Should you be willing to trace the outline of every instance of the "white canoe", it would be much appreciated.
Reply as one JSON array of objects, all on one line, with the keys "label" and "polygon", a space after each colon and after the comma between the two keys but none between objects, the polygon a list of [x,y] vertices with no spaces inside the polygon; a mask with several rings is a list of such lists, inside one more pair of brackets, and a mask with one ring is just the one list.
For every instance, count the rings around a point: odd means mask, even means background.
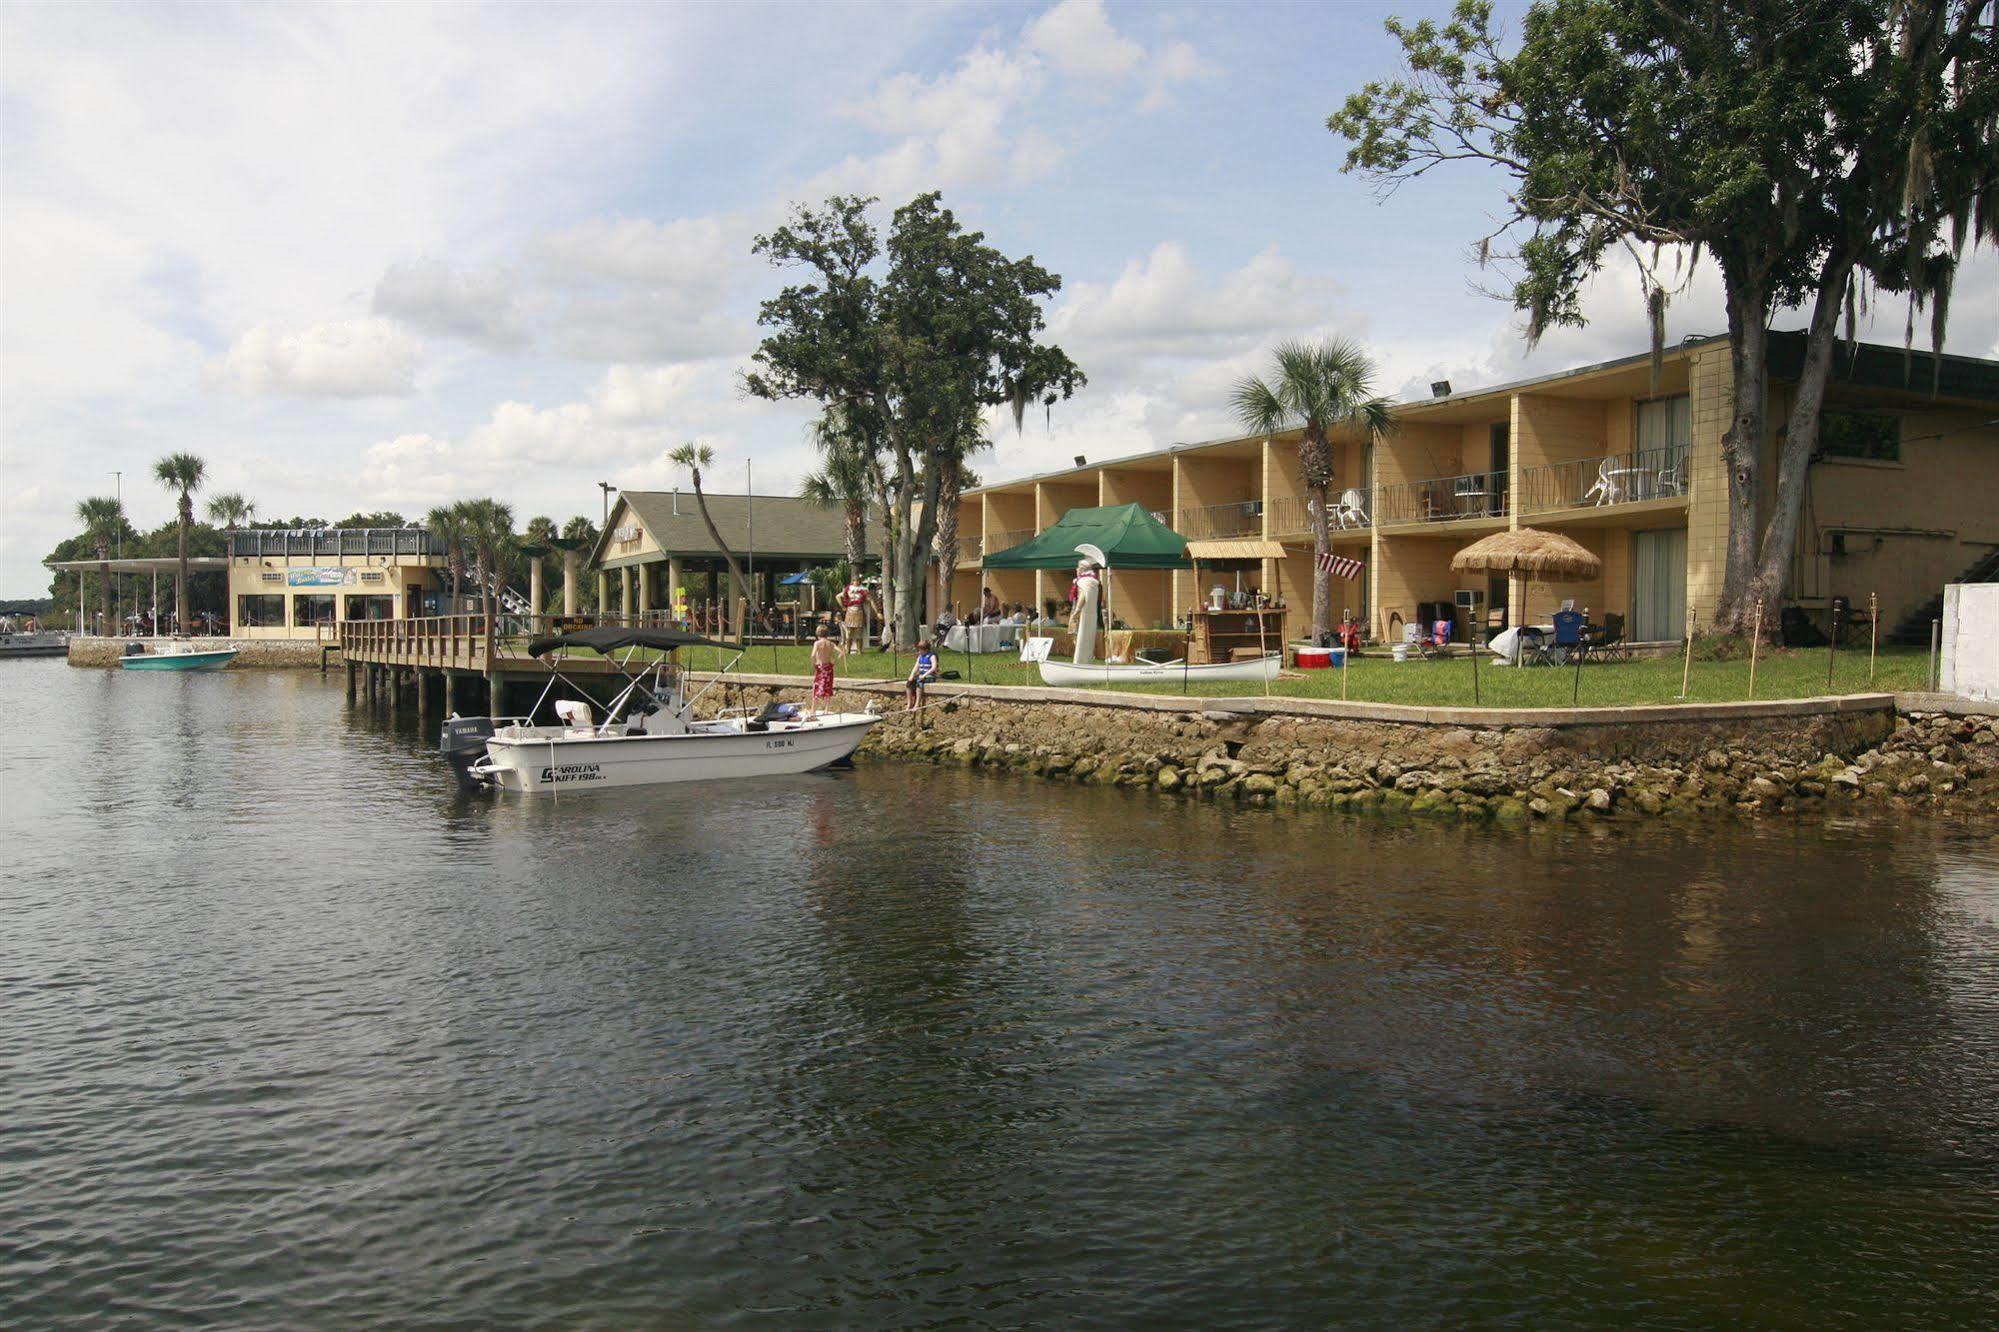
[{"label": "white canoe", "polygon": [[1201,664],[1140,662],[1115,664],[1105,663],[1082,665],[1067,662],[1043,661],[1039,666],[1044,683],[1051,686],[1080,686],[1133,683],[1167,684],[1233,681],[1267,682],[1275,679],[1281,666],[1282,654],[1271,654],[1260,659]]},{"label": "white canoe", "polygon": [[563,789],[589,789],[806,773],[849,757],[881,716],[862,713],[826,714],[810,722],[771,722],[766,730],[746,730],[741,720],[696,723],[694,729],[680,734],[580,734],[557,727],[508,726],[486,740],[486,762],[471,771],[505,790],[539,793]]}]

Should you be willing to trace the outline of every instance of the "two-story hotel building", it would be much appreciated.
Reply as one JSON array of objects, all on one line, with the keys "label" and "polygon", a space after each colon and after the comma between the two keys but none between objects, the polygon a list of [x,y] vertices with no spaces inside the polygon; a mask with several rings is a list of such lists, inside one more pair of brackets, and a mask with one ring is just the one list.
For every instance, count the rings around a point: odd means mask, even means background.
[{"label": "two-story hotel building", "polygon": [[[1712,617],[1721,589],[1729,518],[1728,477],[1722,446],[1733,408],[1727,339],[1704,337],[1667,350],[1656,375],[1646,354],[1505,385],[1437,395],[1397,406],[1398,429],[1372,438],[1349,429],[1335,442],[1334,552],[1364,561],[1363,576],[1334,586],[1334,609],[1354,608],[1372,638],[1390,639],[1437,603],[1476,602],[1477,612],[1457,611],[1461,631],[1493,609],[1542,617],[1562,598],[1624,620],[1630,641],[1672,641]],[[1785,602],[1820,620],[1835,596],[1863,609],[1877,596],[1883,632],[1912,630],[1947,581],[1992,575],[1999,558],[1999,362],[1866,345],[1841,350],[1827,397],[1821,445],[1810,466],[1804,517]],[[980,570],[982,556],[1028,539],[1074,507],[1140,502],[1188,539],[1254,541],[1258,587],[1292,607],[1289,633],[1309,630],[1313,542],[1295,432],[1191,443],[978,488],[960,500],[961,547],[948,599],[964,610],[988,584],[1003,601],[1039,603],[1066,593],[1066,575]],[[1601,557],[1602,575],[1589,584],[1542,585],[1521,577],[1469,578],[1450,569],[1456,552],[1487,534],[1527,526],[1562,531]],[[1119,615],[1132,627],[1168,627],[1203,596],[1193,573],[1135,573],[1118,580]],[[1774,505],[1778,448],[1804,349],[1801,334],[1775,334],[1763,477],[1765,514]]]}]

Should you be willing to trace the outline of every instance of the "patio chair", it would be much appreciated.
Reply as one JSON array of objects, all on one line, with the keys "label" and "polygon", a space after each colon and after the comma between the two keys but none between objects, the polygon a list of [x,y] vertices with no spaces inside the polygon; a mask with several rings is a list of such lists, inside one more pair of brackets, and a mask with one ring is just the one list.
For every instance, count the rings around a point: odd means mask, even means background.
[{"label": "patio chair", "polygon": [[1620,502],[1623,497],[1623,489],[1612,474],[1612,459],[1604,459],[1600,463],[1596,481],[1581,497],[1580,503],[1599,507]]},{"label": "patio chair", "polygon": [[1559,664],[1552,651],[1549,636],[1536,626],[1519,626],[1514,657],[1515,664],[1520,667],[1543,666],[1553,666]]},{"label": "patio chair", "polygon": [[1685,494],[1685,481],[1681,472],[1681,464],[1675,463],[1661,469],[1655,479],[1656,494],[1661,497],[1676,497]]},{"label": "patio chair", "polygon": [[1363,494],[1357,489],[1347,489],[1338,497],[1333,516],[1341,530],[1368,527],[1369,521]]},{"label": "patio chair", "polygon": [[1627,662],[1633,659],[1629,645],[1625,638],[1626,617],[1619,613],[1605,613],[1603,626],[1587,640],[1587,652],[1598,660]]},{"label": "patio chair", "polygon": [[1582,614],[1570,608],[1564,608],[1553,616],[1554,635],[1552,641],[1546,645],[1546,650],[1553,664],[1569,664],[1578,654],[1587,653],[1588,645],[1584,635],[1586,620]]}]

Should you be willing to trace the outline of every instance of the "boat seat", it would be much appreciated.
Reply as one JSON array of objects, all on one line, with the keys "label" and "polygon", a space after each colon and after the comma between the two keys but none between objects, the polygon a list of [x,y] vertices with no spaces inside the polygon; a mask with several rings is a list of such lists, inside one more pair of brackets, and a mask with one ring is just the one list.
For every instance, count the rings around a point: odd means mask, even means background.
[{"label": "boat seat", "polygon": [[594,726],[591,709],[586,702],[571,700],[557,700],[553,706],[556,716],[566,729],[587,734],[593,732]]}]

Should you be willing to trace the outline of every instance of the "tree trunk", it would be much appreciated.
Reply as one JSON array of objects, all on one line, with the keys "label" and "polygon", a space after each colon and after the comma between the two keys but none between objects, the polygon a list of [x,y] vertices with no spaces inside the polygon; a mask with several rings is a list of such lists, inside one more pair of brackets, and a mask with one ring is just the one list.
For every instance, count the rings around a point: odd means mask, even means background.
[{"label": "tree trunk", "polygon": [[857,503],[850,502],[846,505],[844,540],[846,554],[852,576],[859,579],[864,566],[866,551],[866,505],[865,501]]},{"label": "tree trunk", "polygon": [[[700,473],[697,469],[690,469],[692,483],[696,493],[697,505],[709,535],[723,555],[738,599],[737,606],[748,599],[749,593],[743,573],[732,551],[722,539],[716,526],[713,522],[706,504]],[[742,635],[747,635],[748,623],[744,621],[738,625]],[[725,613],[724,624],[730,618]]]},{"label": "tree trunk", "polygon": [[1331,612],[1331,573],[1323,563],[1331,549],[1329,499],[1330,485],[1312,485],[1316,511],[1313,518],[1314,542],[1312,618],[1312,640],[1315,645],[1323,642],[1332,629]]},{"label": "tree trunk", "polygon": [[958,509],[962,482],[962,464],[953,458],[945,464],[939,488],[936,547],[938,562],[938,604],[932,607],[927,623],[935,624],[950,601],[950,587],[959,553]]},{"label": "tree trunk", "polygon": [[178,557],[176,576],[176,587],[178,632],[184,635],[189,633],[188,576],[188,537],[193,518],[190,492],[183,490],[179,508]]},{"label": "tree trunk", "polygon": [[108,542],[99,542],[98,553],[102,563],[100,589],[103,621],[106,635],[115,633],[116,629],[111,618],[113,614],[111,589],[112,585],[112,576],[109,564],[110,546]]},{"label": "tree trunk", "polygon": [[1722,442],[1723,459],[1728,471],[1729,522],[1723,585],[1713,627],[1723,632],[1744,632],[1753,622],[1755,593],[1750,588],[1760,532],[1760,460],[1764,436],[1767,388],[1768,300],[1761,282],[1727,272],[1729,285],[1728,314],[1733,409],[1730,427]]},{"label": "tree trunk", "polygon": [[1778,460],[1778,477],[1775,501],[1749,585],[1749,597],[1762,599],[1772,607],[1788,588],[1812,458],[1816,451],[1823,398],[1835,344],[1838,321],[1854,259],[1837,254],[1826,261],[1815,296],[1804,359]]}]

